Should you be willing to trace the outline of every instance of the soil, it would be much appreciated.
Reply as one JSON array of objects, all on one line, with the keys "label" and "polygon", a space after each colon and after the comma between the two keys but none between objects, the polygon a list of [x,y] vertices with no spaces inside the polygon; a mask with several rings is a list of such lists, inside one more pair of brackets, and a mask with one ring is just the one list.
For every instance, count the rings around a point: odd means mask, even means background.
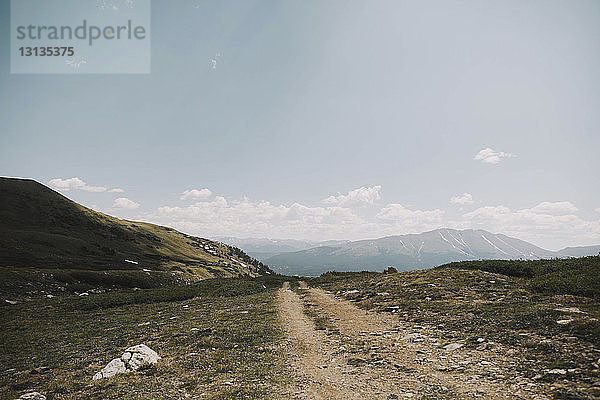
[{"label": "soil", "polygon": [[[287,283],[278,293],[279,315],[287,338],[283,349],[287,366],[295,375],[295,387],[283,395],[287,398],[302,399],[395,399],[399,398],[432,399],[549,399],[548,385],[520,376],[513,368],[518,361],[511,358],[510,350],[496,343],[487,343],[483,337],[477,349],[468,348],[459,342],[444,341],[444,332],[432,326],[408,325],[397,320],[393,314],[361,310],[353,304],[321,289],[308,287],[302,281],[297,293]],[[326,321],[327,328],[315,325],[315,314],[322,321]]]}]

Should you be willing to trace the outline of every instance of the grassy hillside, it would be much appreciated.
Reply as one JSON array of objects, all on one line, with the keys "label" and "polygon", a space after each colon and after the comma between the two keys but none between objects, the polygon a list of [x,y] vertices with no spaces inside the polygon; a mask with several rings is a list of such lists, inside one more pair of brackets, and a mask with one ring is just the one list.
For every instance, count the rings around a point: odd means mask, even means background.
[{"label": "grassy hillside", "polygon": [[89,209],[74,202],[47,187],[32,180],[0,178],[0,267],[44,269],[51,270],[88,270],[92,271],[131,270],[174,271],[191,275],[198,279],[244,275],[255,276],[269,272],[268,268],[239,249],[217,242],[190,236],[169,228],[146,223],[121,220]]},{"label": "grassy hillside", "polygon": [[523,260],[492,260],[457,262],[437,267],[441,269],[450,268],[455,269],[478,270],[501,274],[505,276],[526,278],[530,289],[543,293],[564,294],[578,295],[600,299],[600,256],[590,256],[588,257],[529,261]]}]

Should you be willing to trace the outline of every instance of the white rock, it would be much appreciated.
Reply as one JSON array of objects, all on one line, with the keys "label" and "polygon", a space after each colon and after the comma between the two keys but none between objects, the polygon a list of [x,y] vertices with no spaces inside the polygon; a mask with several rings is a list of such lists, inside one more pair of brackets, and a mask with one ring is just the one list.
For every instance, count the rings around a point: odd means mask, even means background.
[{"label": "white rock", "polygon": [[567,371],[564,369],[553,369],[548,371],[548,374],[555,374],[562,375],[566,375]]},{"label": "white rock", "polygon": [[404,340],[413,340],[421,337],[422,335],[419,333],[411,333],[406,335],[401,339]]},{"label": "white rock", "polygon": [[444,345],[444,350],[449,351],[453,351],[458,349],[464,346],[462,345],[464,344],[456,343],[451,343],[445,346]]},{"label": "white rock", "polygon": [[556,320],[557,324],[561,325],[565,325],[569,324],[574,320],[570,319],[567,319],[563,320]]},{"label": "white rock", "polygon": [[79,296],[89,296],[89,293],[85,292],[81,293],[80,292]]},{"label": "white rock", "polygon": [[140,344],[126,349],[126,354],[127,352],[131,353],[131,357],[128,362],[128,368],[132,370],[137,370],[143,365],[149,363],[156,363],[161,358],[156,352],[144,344]]},{"label": "white rock", "polygon": [[143,365],[151,363],[156,363],[161,357],[154,351],[144,344],[134,346],[130,347],[122,354],[120,358],[115,358],[109,363],[99,372],[94,375],[92,379],[94,380],[111,377],[118,374],[137,370]]},{"label": "white rock", "polygon": [[43,395],[38,392],[29,392],[31,393],[22,394],[24,395],[20,396],[18,400],[46,400],[46,396]]},{"label": "white rock", "polygon": [[6,299],[5,302],[9,304],[14,305],[18,304],[18,302],[16,301]]},{"label": "white rock", "polygon": [[110,362],[99,372],[94,375],[92,379],[94,380],[111,377],[118,374],[123,373],[127,371],[125,364],[120,358],[116,358]]},{"label": "white rock", "polygon": [[586,313],[575,307],[566,307],[564,308],[557,308],[554,310],[567,313]]}]

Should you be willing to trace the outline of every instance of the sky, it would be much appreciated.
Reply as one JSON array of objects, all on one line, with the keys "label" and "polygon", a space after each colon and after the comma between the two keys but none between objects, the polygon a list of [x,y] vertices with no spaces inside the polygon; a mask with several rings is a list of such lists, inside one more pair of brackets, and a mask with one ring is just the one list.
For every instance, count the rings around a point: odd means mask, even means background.
[{"label": "sky", "polygon": [[151,74],[128,74],[10,74],[10,2],[0,0],[0,175],[32,178],[89,207],[118,217],[164,224],[201,237],[220,236],[350,240],[420,232],[441,227],[483,229],[520,238],[553,251],[566,246],[600,244],[600,73],[600,3],[596,0],[440,1],[288,0],[280,1],[152,0],[151,23]]}]

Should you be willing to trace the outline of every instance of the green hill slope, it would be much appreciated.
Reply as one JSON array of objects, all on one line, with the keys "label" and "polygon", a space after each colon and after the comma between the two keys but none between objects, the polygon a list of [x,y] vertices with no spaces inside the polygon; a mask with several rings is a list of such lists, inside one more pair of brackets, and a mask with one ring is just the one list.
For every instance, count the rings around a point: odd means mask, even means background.
[{"label": "green hill slope", "polygon": [[237,276],[256,276],[271,272],[267,267],[238,249],[224,244],[183,234],[173,229],[146,223],[121,220],[89,209],[74,202],[45,186],[32,180],[7,178],[0,178],[0,267],[9,267],[13,269],[56,269],[104,271],[111,270],[136,270],[171,271],[188,274],[197,279]]}]

